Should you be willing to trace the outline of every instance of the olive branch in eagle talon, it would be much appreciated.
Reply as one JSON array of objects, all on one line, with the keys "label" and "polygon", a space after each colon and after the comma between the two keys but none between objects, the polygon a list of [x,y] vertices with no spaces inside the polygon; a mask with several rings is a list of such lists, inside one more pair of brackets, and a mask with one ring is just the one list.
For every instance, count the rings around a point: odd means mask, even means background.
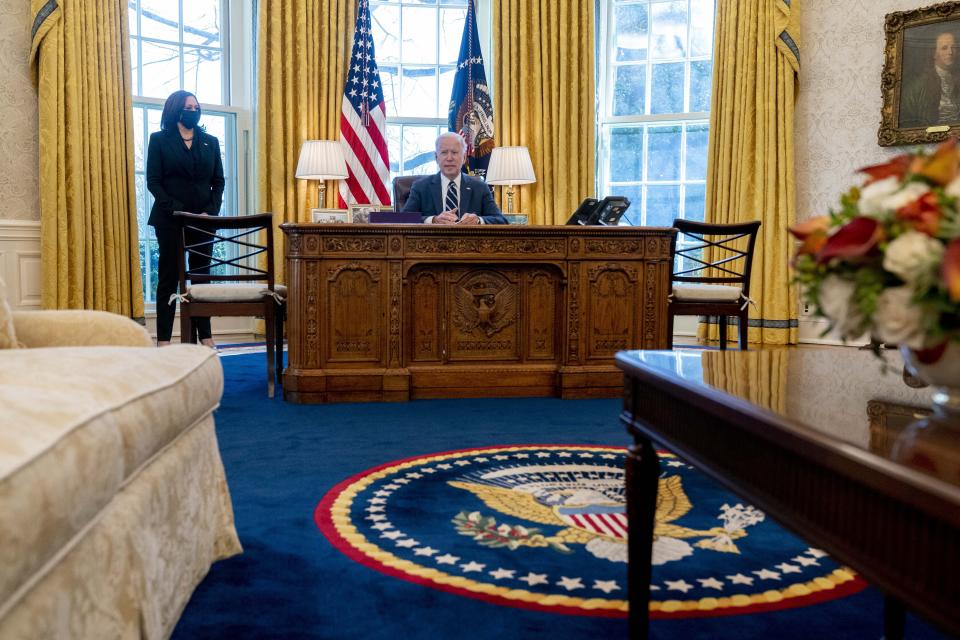
[{"label": "olive branch in eagle talon", "polygon": [[533,547],[549,547],[562,553],[572,553],[571,549],[566,546],[556,538],[544,536],[538,528],[529,528],[519,525],[497,524],[495,518],[482,515],[478,512],[461,512],[452,520],[459,534],[471,537],[481,545],[496,548],[507,548],[513,551],[522,546]]}]

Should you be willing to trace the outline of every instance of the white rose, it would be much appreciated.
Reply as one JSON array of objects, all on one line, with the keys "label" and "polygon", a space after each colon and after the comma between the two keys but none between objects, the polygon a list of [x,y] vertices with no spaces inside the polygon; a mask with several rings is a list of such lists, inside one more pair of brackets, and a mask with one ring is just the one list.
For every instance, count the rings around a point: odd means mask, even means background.
[{"label": "white rose", "polygon": [[945,248],[941,242],[923,233],[911,230],[899,236],[888,245],[883,260],[883,268],[896,275],[909,284],[915,284],[919,277],[935,272],[941,263]]},{"label": "white rose", "polygon": [[960,177],[958,177],[953,180],[945,187],[944,192],[947,196],[954,197],[960,197]]},{"label": "white rose", "polygon": [[924,336],[922,332],[922,323],[923,315],[921,309],[912,303],[913,291],[911,287],[903,286],[885,290],[877,299],[877,308],[874,321],[877,338],[887,344],[905,345],[911,348],[919,349],[924,347]]},{"label": "white rose", "polygon": [[898,190],[900,186],[900,180],[894,176],[893,176],[871,183],[862,189],[859,204],[860,211],[865,215],[870,215],[882,212],[881,202]]},{"label": "white rose", "polygon": [[833,324],[835,330],[843,339],[859,337],[860,331],[863,321],[863,317],[853,300],[855,286],[853,282],[831,274],[825,278],[820,288],[819,300],[821,310]]},{"label": "white rose", "polygon": [[880,212],[886,212],[895,211],[905,206],[914,202],[929,192],[930,189],[928,185],[921,183],[914,182],[906,185],[898,191],[888,196],[879,199]]}]

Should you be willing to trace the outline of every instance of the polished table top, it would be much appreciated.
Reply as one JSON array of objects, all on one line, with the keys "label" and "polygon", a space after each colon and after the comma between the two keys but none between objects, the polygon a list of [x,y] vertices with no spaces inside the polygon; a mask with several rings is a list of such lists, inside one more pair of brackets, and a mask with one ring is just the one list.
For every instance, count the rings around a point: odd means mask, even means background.
[{"label": "polished table top", "polygon": [[960,425],[948,426],[933,418],[926,418],[930,414],[932,387],[911,388],[902,375],[902,359],[897,351],[885,351],[880,358],[869,351],[850,348],[785,348],[753,351],[705,351],[695,350],[622,352],[618,358],[621,368],[650,371],[695,393],[718,398],[725,402],[768,413],[782,423],[783,428],[842,449],[853,447],[863,453],[918,470],[942,482],[941,492],[960,495]]}]

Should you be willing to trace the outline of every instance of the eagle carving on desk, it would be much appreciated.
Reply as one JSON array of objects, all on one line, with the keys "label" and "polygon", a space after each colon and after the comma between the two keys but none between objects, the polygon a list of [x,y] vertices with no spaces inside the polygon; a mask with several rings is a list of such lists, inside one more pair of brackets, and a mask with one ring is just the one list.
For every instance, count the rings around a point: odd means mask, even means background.
[{"label": "eagle carving on desk", "polygon": [[487,337],[491,337],[516,320],[517,311],[517,287],[508,285],[495,292],[491,287],[477,287],[473,290],[458,285],[454,291],[455,321],[459,329],[468,334],[478,327],[483,330]]}]

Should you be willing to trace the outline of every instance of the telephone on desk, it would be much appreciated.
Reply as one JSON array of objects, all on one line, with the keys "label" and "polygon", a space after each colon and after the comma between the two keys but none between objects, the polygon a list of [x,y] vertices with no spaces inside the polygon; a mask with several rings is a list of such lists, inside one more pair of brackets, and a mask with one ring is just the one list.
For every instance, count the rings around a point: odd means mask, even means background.
[{"label": "telephone on desk", "polygon": [[586,197],[565,224],[585,226],[591,225],[610,226],[616,226],[624,212],[630,207],[630,200],[623,196],[607,196],[602,200]]}]

